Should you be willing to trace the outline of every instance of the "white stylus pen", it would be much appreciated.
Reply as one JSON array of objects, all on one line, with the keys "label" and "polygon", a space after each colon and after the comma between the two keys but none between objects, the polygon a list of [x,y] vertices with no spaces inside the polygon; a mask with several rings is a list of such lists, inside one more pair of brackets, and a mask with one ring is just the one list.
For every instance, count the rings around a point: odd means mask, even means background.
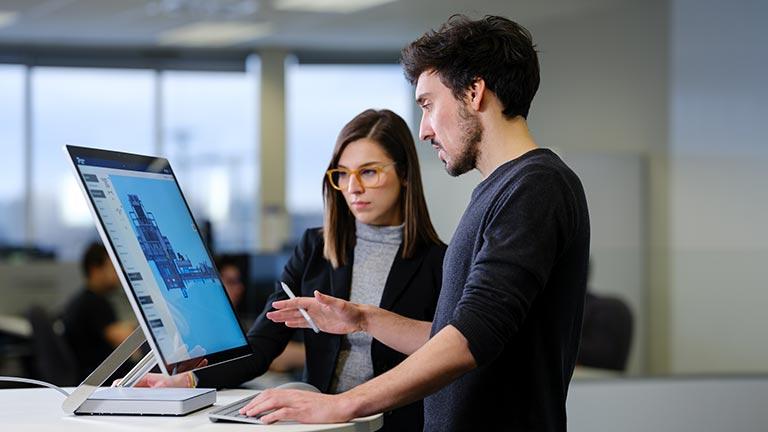
[{"label": "white stylus pen", "polygon": [[[317,326],[304,308],[299,308],[299,311],[311,327],[315,333],[321,332]],[[287,284],[281,281],[280,283],[284,291],[291,300],[296,298],[294,294]]]}]

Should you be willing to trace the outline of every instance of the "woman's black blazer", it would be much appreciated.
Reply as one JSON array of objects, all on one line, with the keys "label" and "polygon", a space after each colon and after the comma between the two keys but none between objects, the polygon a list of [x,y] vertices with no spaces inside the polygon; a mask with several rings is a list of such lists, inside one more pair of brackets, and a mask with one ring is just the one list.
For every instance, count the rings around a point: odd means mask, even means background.
[{"label": "woman's black blazer", "polygon": [[[417,320],[432,321],[434,315],[442,281],[442,265],[446,246],[433,244],[420,246],[412,258],[403,259],[400,250],[396,255],[383,292],[380,307]],[[264,373],[272,362],[284,349],[296,330],[272,322],[264,315],[272,309],[271,302],[288,298],[276,282],[276,288],[268,300],[264,310],[247,333],[253,356],[196,372],[201,387],[235,387]],[[348,257],[348,264],[335,269],[323,256],[323,240],[320,228],[313,228],[305,232],[283,272],[281,280],[288,284],[297,295],[311,297],[315,290],[347,301],[350,295],[352,256]],[[341,347],[342,336],[322,332],[318,334],[309,329],[303,329],[303,336],[306,350],[305,381],[328,393]],[[384,414],[384,430],[397,431],[423,430],[423,404],[419,401]],[[374,338],[371,347],[371,353],[374,375],[378,376],[400,363],[406,356],[385,346]]]}]

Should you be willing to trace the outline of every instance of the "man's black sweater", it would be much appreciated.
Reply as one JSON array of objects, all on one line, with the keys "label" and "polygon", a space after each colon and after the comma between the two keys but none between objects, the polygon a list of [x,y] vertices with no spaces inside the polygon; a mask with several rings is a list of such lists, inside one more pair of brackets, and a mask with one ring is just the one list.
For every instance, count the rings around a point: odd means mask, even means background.
[{"label": "man's black sweater", "polygon": [[577,354],[581,327],[589,254],[590,227],[586,199],[579,179],[556,154],[544,149],[536,149],[499,167],[477,186],[446,253],[443,270],[443,285],[432,329],[433,335],[449,324],[464,334],[478,367],[425,399],[425,431],[486,430],[525,431],[566,431],[565,401]]}]

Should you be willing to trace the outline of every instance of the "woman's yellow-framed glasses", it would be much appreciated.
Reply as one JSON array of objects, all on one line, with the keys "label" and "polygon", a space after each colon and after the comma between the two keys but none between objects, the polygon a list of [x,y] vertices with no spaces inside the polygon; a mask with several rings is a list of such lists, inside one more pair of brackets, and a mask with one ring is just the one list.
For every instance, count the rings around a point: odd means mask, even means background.
[{"label": "woman's yellow-framed glasses", "polygon": [[387,167],[397,164],[395,161],[387,164],[380,164],[363,166],[357,169],[339,168],[331,169],[326,172],[330,184],[333,188],[341,191],[349,187],[350,177],[355,176],[360,184],[365,188],[375,188],[381,186],[383,179],[382,174]]}]

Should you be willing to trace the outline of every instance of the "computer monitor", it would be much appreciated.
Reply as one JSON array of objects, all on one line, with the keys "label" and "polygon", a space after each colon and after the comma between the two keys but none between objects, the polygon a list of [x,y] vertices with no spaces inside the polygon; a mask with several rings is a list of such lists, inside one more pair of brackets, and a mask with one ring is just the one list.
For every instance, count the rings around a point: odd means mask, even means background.
[{"label": "computer monitor", "polygon": [[133,309],[162,372],[169,375],[221,363],[250,355],[251,350],[215,267],[168,161],[163,158],[66,145],[65,149],[79,180],[79,185],[86,196],[99,233],[107,249]]}]

